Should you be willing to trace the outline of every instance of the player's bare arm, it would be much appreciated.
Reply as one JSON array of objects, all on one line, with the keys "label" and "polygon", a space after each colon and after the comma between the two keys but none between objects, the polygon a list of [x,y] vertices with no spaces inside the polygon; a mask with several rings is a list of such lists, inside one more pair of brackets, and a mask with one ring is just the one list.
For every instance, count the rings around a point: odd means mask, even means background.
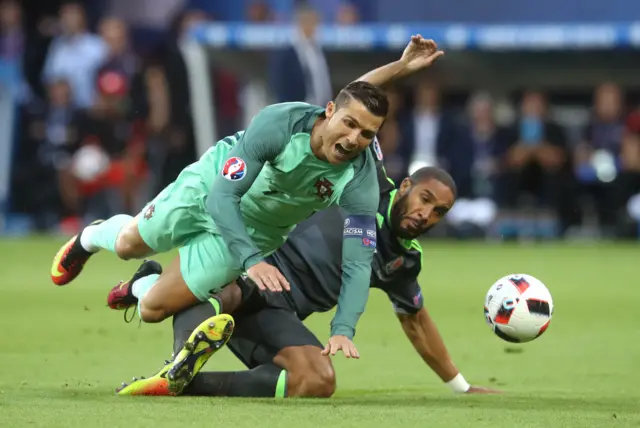
[{"label": "player's bare arm", "polygon": [[420,70],[425,69],[432,65],[437,59],[444,55],[444,51],[438,49],[437,43],[430,39],[425,39],[420,35],[414,35],[405,49],[400,59],[371,71],[362,76],[356,80],[365,81],[377,86],[383,87],[395,81],[406,77]]},{"label": "player's bare arm", "polygon": [[429,366],[442,380],[450,385],[455,392],[472,393],[496,393],[499,391],[468,385],[453,362],[435,323],[430,316],[427,310],[423,307],[416,314],[397,314],[403,329],[414,347],[418,353]]}]

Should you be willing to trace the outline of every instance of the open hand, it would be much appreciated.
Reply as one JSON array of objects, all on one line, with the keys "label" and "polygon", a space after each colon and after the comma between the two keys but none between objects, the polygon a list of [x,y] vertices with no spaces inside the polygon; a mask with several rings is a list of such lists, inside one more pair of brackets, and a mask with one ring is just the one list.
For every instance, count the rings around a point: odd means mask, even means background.
[{"label": "open hand", "polygon": [[325,356],[329,355],[334,356],[338,351],[342,350],[346,358],[353,358],[357,359],[360,357],[358,352],[355,346],[351,340],[345,336],[341,335],[337,335],[330,338],[322,353]]},{"label": "open hand", "polygon": [[260,290],[264,291],[267,289],[274,292],[281,292],[283,289],[288,291],[290,290],[290,286],[287,280],[277,268],[265,262],[260,262],[250,267],[247,271],[247,275],[256,285]]},{"label": "open hand", "polygon": [[432,39],[424,39],[420,34],[411,36],[411,40],[405,49],[402,55],[401,60],[405,65],[407,72],[412,73],[421,69],[429,67],[431,64],[444,54],[444,51],[438,49],[437,44]]}]

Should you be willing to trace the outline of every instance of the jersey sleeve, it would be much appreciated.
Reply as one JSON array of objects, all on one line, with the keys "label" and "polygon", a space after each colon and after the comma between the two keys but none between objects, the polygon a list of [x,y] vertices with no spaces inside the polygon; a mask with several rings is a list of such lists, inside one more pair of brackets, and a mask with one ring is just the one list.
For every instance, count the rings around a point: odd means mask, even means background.
[{"label": "jersey sleeve", "polygon": [[247,233],[240,209],[240,199],[249,189],[257,178],[265,163],[273,160],[280,154],[287,142],[288,117],[266,108],[255,116],[238,142],[228,154],[223,167],[214,181],[207,200],[207,209],[215,222],[219,232],[234,258],[240,261],[242,268],[246,270],[263,260],[263,256]]},{"label": "jersey sleeve", "polygon": [[371,275],[371,266],[376,244],[376,214],[379,202],[379,188],[376,175],[375,165],[371,162],[365,166],[362,179],[357,176],[346,186],[339,203],[346,215],[343,232],[342,255],[342,278],[337,310],[331,324],[331,335],[343,335],[352,338],[355,334],[355,327],[361,315],[364,311],[368,298]]},{"label": "jersey sleeve", "polygon": [[396,285],[388,289],[384,290],[388,296],[396,313],[408,315],[417,313],[424,305],[422,291],[416,279],[413,280],[404,284]]}]

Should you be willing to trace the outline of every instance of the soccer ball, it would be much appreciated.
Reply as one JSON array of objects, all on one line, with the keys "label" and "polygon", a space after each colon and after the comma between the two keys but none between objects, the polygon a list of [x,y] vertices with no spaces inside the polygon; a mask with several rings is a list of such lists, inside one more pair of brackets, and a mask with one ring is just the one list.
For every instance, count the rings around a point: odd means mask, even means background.
[{"label": "soccer ball", "polygon": [[486,321],[497,336],[506,341],[514,343],[522,343],[532,341],[544,333],[548,327],[553,313],[553,301],[550,292],[541,281],[532,276],[524,274],[513,274],[501,278],[491,286],[485,298],[484,311]]}]

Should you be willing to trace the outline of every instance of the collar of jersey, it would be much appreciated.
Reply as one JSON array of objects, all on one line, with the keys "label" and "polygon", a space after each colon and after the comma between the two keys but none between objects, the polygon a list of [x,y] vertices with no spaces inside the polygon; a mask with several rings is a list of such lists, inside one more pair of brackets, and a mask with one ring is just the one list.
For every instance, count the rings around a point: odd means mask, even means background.
[{"label": "collar of jersey", "polygon": [[308,113],[308,117],[306,122],[305,123],[302,131],[310,134],[316,121],[319,116],[324,115],[326,109],[318,107]]}]

